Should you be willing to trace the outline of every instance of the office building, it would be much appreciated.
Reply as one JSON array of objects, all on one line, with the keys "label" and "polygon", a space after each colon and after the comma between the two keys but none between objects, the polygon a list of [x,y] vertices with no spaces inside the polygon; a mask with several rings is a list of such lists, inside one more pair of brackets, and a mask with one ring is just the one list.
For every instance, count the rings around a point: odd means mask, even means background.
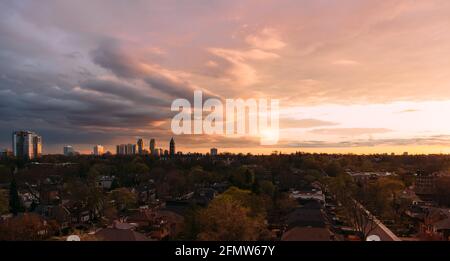
[{"label": "office building", "polygon": [[121,144],[116,146],[116,154],[119,155],[135,155],[136,153],[136,145],[134,144]]},{"label": "office building", "polygon": [[125,148],[123,144],[119,145],[116,145],[116,154],[119,155],[124,155],[125,153]]},{"label": "office building", "polygon": [[15,131],[13,134],[12,140],[13,154],[15,157],[22,158],[32,159],[40,157],[42,154],[42,137],[33,132],[29,131]]},{"label": "office building", "polygon": [[139,155],[143,155],[144,149],[144,142],[142,138],[139,138],[137,141],[137,151]]},{"label": "office building", "polygon": [[150,151],[151,155],[155,155],[156,154],[155,147],[156,143],[155,145],[155,139],[152,138],[150,141],[150,145],[149,148],[150,146]]},{"label": "office building", "polygon": [[38,135],[35,135],[33,138],[33,150],[34,156],[35,158],[40,157],[41,157],[42,153],[42,137]]},{"label": "office building", "polygon": [[63,147],[63,154],[66,156],[73,156],[75,153],[75,151],[73,147],[69,145],[67,145]]},{"label": "office building", "polygon": [[7,149],[5,149],[1,151],[0,158],[4,159],[9,158],[13,156],[13,152]]},{"label": "office building", "polygon": [[97,156],[100,156],[104,154],[104,147],[101,145],[95,145],[93,148],[93,154]]},{"label": "office building", "polygon": [[170,143],[170,157],[174,157],[175,155],[175,143],[173,138],[171,138]]},{"label": "office building", "polygon": [[127,151],[126,149],[127,155],[135,155],[136,153],[136,145],[134,144],[127,144]]}]

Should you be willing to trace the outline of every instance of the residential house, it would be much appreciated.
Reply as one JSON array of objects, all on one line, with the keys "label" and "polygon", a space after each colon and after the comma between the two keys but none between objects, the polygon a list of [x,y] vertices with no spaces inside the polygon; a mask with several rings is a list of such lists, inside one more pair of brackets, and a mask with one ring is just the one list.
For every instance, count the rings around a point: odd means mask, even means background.
[{"label": "residential house", "polygon": [[334,240],[334,236],[333,235],[327,228],[313,227],[294,227],[283,234],[281,238],[282,241],[330,241]]},{"label": "residential house", "polygon": [[113,176],[100,176],[97,180],[97,187],[107,190],[110,190],[115,179],[115,177]]},{"label": "residential house", "polygon": [[134,226],[124,223],[120,222],[116,222],[110,227],[105,228],[98,230],[95,234],[95,239],[102,241],[149,241],[149,238],[143,234],[139,232],[135,231]]},{"label": "residential house", "polygon": [[313,189],[299,191],[297,190],[291,191],[290,196],[292,198],[296,199],[300,201],[306,201],[315,200],[321,203],[321,204],[325,204],[326,198],[325,200],[325,196],[321,190],[316,188],[311,188]]},{"label": "residential house", "polygon": [[217,195],[217,191],[211,188],[200,188],[196,190],[192,198],[193,203],[203,206],[207,206],[210,201],[214,199]]},{"label": "residential house", "polygon": [[444,208],[439,208],[431,207],[428,208],[424,218],[423,222],[420,227],[421,237],[428,240],[435,240],[450,241],[450,209]]},{"label": "residential house", "polygon": [[127,223],[135,225],[137,230],[148,234],[150,238],[157,240],[176,237],[183,229],[184,221],[184,217],[172,211],[164,209],[145,209],[134,213],[125,219]]}]

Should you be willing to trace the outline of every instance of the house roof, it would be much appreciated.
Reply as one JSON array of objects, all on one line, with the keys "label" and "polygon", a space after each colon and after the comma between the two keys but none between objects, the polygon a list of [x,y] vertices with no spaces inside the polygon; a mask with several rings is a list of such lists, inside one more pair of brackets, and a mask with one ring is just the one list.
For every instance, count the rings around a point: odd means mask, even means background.
[{"label": "house roof", "polygon": [[446,219],[441,220],[437,222],[436,222],[434,226],[435,226],[436,230],[450,230],[450,218],[446,218]]},{"label": "house roof", "polygon": [[153,220],[154,219],[154,215],[152,215],[152,211],[148,210],[146,210],[142,211],[136,212],[127,217],[127,221],[130,222],[137,222],[141,221],[148,222]]},{"label": "house roof", "polygon": [[131,229],[135,229],[135,226],[132,225],[128,223],[121,222],[116,220],[116,221],[113,222],[113,228],[125,230]]},{"label": "house roof", "polygon": [[450,228],[450,209],[444,208],[436,208],[431,213],[435,215],[431,218],[432,221],[434,217],[434,224],[433,224],[437,231],[438,230],[449,230]]},{"label": "house roof", "polygon": [[166,220],[170,223],[183,223],[184,221],[184,217],[178,214],[173,211],[167,210],[159,210],[156,212],[156,216],[162,218]]},{"label": "house roof", "polygon": [[281,240],[284,241],[330,241],[331,239],[331,235],[332,235],[329,230],[325,228],[311,227],[294,227],[283,234]]},{"label": "house roof", "polygon": [[51,216],[57,220],[57,221],[62,222],[70,219],[70,212],[66,207],[62,206],[56,206],[52,208],[51,212]]},{"label": "house roof", "polygon": [[295,210],[287,215],[286,222],[288,226],[289,227],[293,227],[297,226],[304,227],[325,227],[325,219],[323,213],[320,209],[308,208],[298,208]]},{"label": "house roof", "polygon": [[164,210],[171,211],[176,213],[179,215],[184,216],[186,212],[189,208],[190,207],[189,202],[185,201],[182,202],[178,201],[174,201],[170,202],[166,202],[166,204],[164,208]]},{"label": "house roof", "polygon": [[104,228],[99,231],[95,234],[96,238],[103,241],[149,241],[149,240],[144,234],[128,229]]},{"label": "house roof", "polygon": [[180,215],[173,211],[167,209],[164,209],[160,210],[149,210],[137,212],[127,218],[127,222],[136,222],[143,221],[148,222],[153,221],[156,219],[162,218],[163,219],[170,223],[183,223],[184,219],[185,218],[181,215]]}]

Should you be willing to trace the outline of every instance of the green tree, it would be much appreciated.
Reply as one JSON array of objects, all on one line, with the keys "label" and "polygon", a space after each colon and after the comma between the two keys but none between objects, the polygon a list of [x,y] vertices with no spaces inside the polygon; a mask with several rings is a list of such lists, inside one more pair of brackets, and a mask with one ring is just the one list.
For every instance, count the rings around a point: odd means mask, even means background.
[{"label": "green tree", "polygon": [[260,182],[259,183],[259,189],[261,193],[267,195],[271,197],[273,196],[276,188],[275,187],[271,181],[264,180]]},{"label": "green tree", "polygon": [[240,202],[226,195],[225,197],[218,197],[211,202],[208,207],[200,212],[199,216],[201,231],[198,236],[198,239],[203,240],[235,241],[240,240],[252,240],[267,239],[268,232],[265,226],[264,220],[261,216],[251,217],[249,208],[244,207]]},{"label": "green tree", "polygon": [[276,219],[274,220],[279,220],[284,217],[289,213],[299,206],[299,202],[294,199],[290,197],[288,193],[282,193],[276,190],[275,191],[274,198],[271,210],[270,211],[270,216],[274,218]]},{"label": "green tree", "polygon": [[0,190],[0,214],[4,214],[9,212],[9,208],[8,203],[9,205],[8,198],[7,194],[5,190]]},{"label": "green tree", "polygon": [[326,172],[328,176],[332,177],[336,177],[340,175],[345,173],[343,169],[339,163],[340,162],[334,161],[332,162],[326,166],[325,172]]},{"label": "green tree", "polygon": [[53,232],[47,223],[38,215],[34,213],[24,213],[23,215],[17,216],[8,220],[8,222],[5,222],[0,225],[0,241],[4,240],[9,241],[37,240],[44,240],[48,238]]},{"label": "green tree", "polygon": [[341,174],[336,177],[332,178],[325,178],[324,181],[328,190],[335,196],[338,201],[344,201],[355,196],[357,188],[357,187],[352,177],[347,174]]},{"label": "green tree", "polygon": [[441,177],[438,180],[437,184],[436,182],[436,199],[439,203],[440,204],[444,206],[450,206],[450,177]]},{"label": "green tree", "polygon": [[402,181],[398,179],[394,178],[386,178],[382,177],[384,178],[380,178],[375,182],[370,182],[362,186],[359,194],[359,198],[370,211],[375,214],[379,216],[389,218],[393,218],[397,217],[396,208],[397,201],[398,195],[405,187]]},{"label": "green tree", "polygon": [[7,183],[11,182],[11,173],[12,173],[10,168],[4,165],[0,165],[0,183]]},{"label": "green tree", "polygon": [[266,204],[263,197],[257,195],[252,193],[251,191],[247,190],[240,189],[236,187],[231,187],[218,197],[226,197],[236,201],[240,203],[241,205],[249,210],[249,215],[254,216],[260,216],[265,217],[268,206]]},{"label": "green tree", "polygon": [[242,189],[251,189],[255,179],[254,174],[254,173],[246,168],[242,167],[232,173],[230,179],[231,183],[235,186]]},{"label": "green tree", "polygon": [[129,209],[133,207],[136,207],[137,201],[136,195],[126,188],[119,188],[112,191],[109,199],[115,202],[115,205],[119,211],[123,211]]},{"label": "green tree", "polygon": [[183,231],[180,238],[183,240],[190,240],[192,241],[197,240],[198,234],[199,234],[201,230],[201,226],[199,218],[200,207],[196,206],[198,205],[193,205],[189,207],[189,208],[186,212],[184,216],[185,216],[185,220],[184,224]]},{"label": "green tree", "polygon": [[15,215],[23,210],[22,204],[18,194],[17,184],[15,180],[16,179],[13,179],[10,184],[9,199],[9,204],[10,212],[14,214]]},{"label": "green tree", "polygon": [[112,190],[116,189],[120,187],[120,184],[118,178],[114,178],[111,185],[111,190]]},{"label": "green tree", "polygon": [[95,218],[99,217],[103,209],[105,201],[105,198],[100,188],[99,188],[94,185],[89,185],[87,191],[87,206]]},{"label": "green tree", "polygon": [[96,182],[98,177],[103,176],[108,176],[112,175],[113,171],[112,167],[105,164],[94,164],[89,170],[87,174],[87,178],[89,183],[94,183]]}]

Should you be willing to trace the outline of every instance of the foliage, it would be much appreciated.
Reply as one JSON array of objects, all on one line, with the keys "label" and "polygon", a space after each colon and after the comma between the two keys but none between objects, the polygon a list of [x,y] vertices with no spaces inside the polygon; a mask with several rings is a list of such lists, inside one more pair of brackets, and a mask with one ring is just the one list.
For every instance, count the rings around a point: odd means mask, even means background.
[{"label": "foliage", "polygon": [[331,193],[335,196],[337,201],[339,205],[339,210],[340,214],[344,216],[346,220],[358,233],[362,240],[363,240],[376,228],[375,217],[368,212],[358,201],[357,195],[359,194],[358,188],[351,177],[346,174],[340,174],[334,178],[329,178],[327,181],[327,187]]},{"label": "foliage", "polygon": [[185,223],[183,229],[183,231],[180,237],[181,239],[186,240],[191,240],[189,241],[197,240],[198,235],[201,231],[201,228],[202,224],[200,223],[199,212],[201,210],[198,206],[194,205],[192,205],[186,212],[184,216],[185,218]]},{"label": "foliage", "polygon": [[340,164],[336,161],[333,161],[327,165],[325,169],[325,173],[326,172],[328,176],[332,177],[336,177],[340,175],[344,174],[344,171]]},{"label": "foliage", "polygon": [[271,198],[274,195],[276,188],[271,181],[266,180],[262,180],[264,181],[259,182],[259,190],[261,194],[270,196]]},{"label": "foliage", "polygon": [[436,182],[436,199],[439,203],[440,204],[444,206],[450,207],[450,177],[441,177],[438,180],[437,184]]},{"label": "foliage", "polygon": [[254,178],[254,173],[248,169],[244,167],[240,167],[242,168],[239,168],[231,174],[230,180],[231,184],[239,188],[244,189],[249,189],[252,187],[255,177]]},{"label": "foliage", "polygon": [[243,206],[242,203],[230,196],[225,196],[214,199],[206,209],[200,211],[199,218],[201,226],[201,231],[198,236],[198,239],[203,240],[238,241],[236,240],[258,240],[267,236],[267,230],[265,227],[264,220],[261,216],[251,217],[249,208]]},{"label": "foliage", "polygon": [[9,201],[7,193],[5,190],[0,190],[0,214],[4,214],[9,212]]},{"label": "foliage", "polygon": [[109,200],[114,202],[114,204],[119,211],[123,211],[137,206],[137,199],[136,195],[126,188],[119,188],[112,191],[109,197]]},{"label": "foliage", "polygon": [[8,166],[4,165],[0,165],[0,183],[7,183],[11,182],[11,170]]},{"label": "foliage", "polygon": [[358,233],[361,239],[364,240],[374,231],[377,226],[376,221],[374,216],[369,212],[357,201],[351,198],[346,199],[348,200],[342,202],[342,206],[343,212],[347,220]]},{"label": "foliage", "polygon": [[[298,153],[290,155],[257,156],[253,155],[230,155],[226,158],[214,157],[186,157],[167,160],[158,160],[153,157],[144,155],[127,157],[109,156],[98,157],[81,155],[69,158],[54,155],[42,157],[39,161],[43,163],[60,163],[69,161],[74,164],[64,165],[33,164],[12,159],[0,159],[0,183],[11,184],[11,195],[0,198],[0,212],[5,213],[5,199],[7,211],[11,206],[15,206],[16,213],[23,210],[17,191],[18,187],[25,188],[25,182],[37,187],[48,179],[60,178],[62,188],[61,199],[80,203],[98,217],[94,222],[100,221],[99,216],[104,214],[105,220],[112,220],[123,214],[119,212],[136,207],[136,195],[131,191],[151,184],[156,190],[159,200],[172,200],[202,188],[214,188],[221,194],[205,208],[194,205],[185,216],[186,226],[182,239],[217,239],[221,238],[256,239],[266,238],[265,219],[274,224],[282,224],[283,218],[293,209],[298,207],[298,203],[288,195],[290,190],[310,189],[312,183],[319,182],[326,193],[333,196],[338,203],[338,212],[346,217],[344,221],[348,221],[348,225],[360,228],[365,214],[352,200],[359,202],[372,213],[383,220],[388,219],[396,221],[411,203],[400,196],[404,188],[414,184],[415,173],[420,170],[427,172],[450,170],[450,155],[418,155],[402,156],[380,155],[338,155]],[[436,189],[436,201],[443,206],[450,206],[450,178],[439,178]],[[395,172],[396,176],[379,178],[372,180],[355,180],[347,174],[347,170],[354,172],[364,171]],[[109,193],[95,186],[99,176],[115,176],[114,185]],[[14,183],[10,172],[18,166],[18,171],[14,176]],[[216,228],[222,222],[229,232]],[[249,226],[248,231],[241,227],[242,222]],[[224,221],[220,221],[219,217],[227,217]],[[211,216],[211,221],[204,217]],[[248,235],[255,232],[256,236]]]},{"label": "foliage", "polygon": [[266,214],[267,207],[266,203],[263,198],[255,194],[248,190],[243,190],[236,187],[230,187],[229,189],[219,196],[219,198],[229,198],[239,203],[245,207],[249,210],[249,215],[254,216],[265,216]]},{"label": "foliage", "polygon": [[49,235],[54,234],[50,227],[36,214],[30,213],[24,213],[23,215],[17,216],[8,220],[0,225],[0,240],[8,240],[12,241],[25,240],[42,240],[48,238]]},{"label": "foliage", "polygon": [[9,193],[9,206],[10,212],[16,215],[20,212],[24,210],[23,209],[22,203],[19,197],[18,192],[17,184],[15,180],[16,179],[13,179],[10,184]]}]

